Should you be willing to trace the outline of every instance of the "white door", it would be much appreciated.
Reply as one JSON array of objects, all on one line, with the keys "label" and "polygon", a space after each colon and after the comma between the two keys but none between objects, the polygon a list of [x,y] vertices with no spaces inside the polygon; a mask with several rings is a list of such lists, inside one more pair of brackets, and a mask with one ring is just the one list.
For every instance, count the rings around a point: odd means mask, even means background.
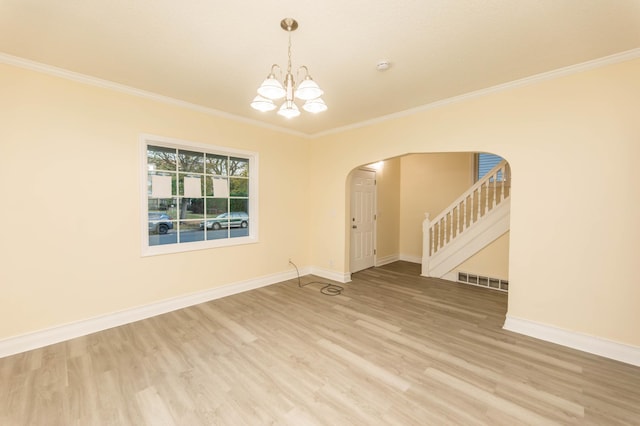
[{"label": "white door", "polygon": [[351,204],[350,209],[351,213],[350,220],[351,233],[350,256],[350,272],[356,272],[374,266],[375,262],[375,215],[376,175],[374,171],[366,170],[357,170],[352,173],[351,186]]}]

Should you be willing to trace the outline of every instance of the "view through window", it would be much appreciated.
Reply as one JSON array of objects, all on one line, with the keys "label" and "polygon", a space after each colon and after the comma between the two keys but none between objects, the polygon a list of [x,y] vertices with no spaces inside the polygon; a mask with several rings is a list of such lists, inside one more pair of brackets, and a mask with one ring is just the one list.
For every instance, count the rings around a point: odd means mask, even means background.
[{"label": "view through window", "polygon": [[[476,181],[481,179],[499,163],[504,159],[499,156],[494,154],[484,153],[478,153],[476,156],[477,161],[476,162]],[[498,175],[498,180],[502,179],[501,172]]]},{"label": "view through window", "polygon": [[[216,149],[206,150],[189,145],[182,146],[153,140],[145,141],[145,151],[147,225],[146,248],[153,252],[181,251],[247,242],[255,235],[251,233],[256,207],[254,203],[255,195],[252,190],[253,174],[256,163],[255,155],[250,153],[228,152]],[[175,246],[171,248],[164,247],[160,250],[152,250],[157,246]]]}]

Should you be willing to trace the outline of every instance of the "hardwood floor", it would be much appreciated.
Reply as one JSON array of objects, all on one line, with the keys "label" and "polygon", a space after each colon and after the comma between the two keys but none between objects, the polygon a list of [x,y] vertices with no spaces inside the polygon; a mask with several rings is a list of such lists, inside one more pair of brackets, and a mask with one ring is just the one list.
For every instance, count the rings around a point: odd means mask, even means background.
[{"label": "hardwood floor", "polygon": [[[640,424],[640,368],[628,365],[501,330],[508,301],[503,293],[419,277],[419,265],[401,262],[356,273],[341,296],[321,296],[319,283],[299,288],[295,279],[36,350],[0,359],[0,425],[259,425],[272,424],[313,425],[582,424],[593,425]],[[302,277],[303,284],[317,278]]]}]

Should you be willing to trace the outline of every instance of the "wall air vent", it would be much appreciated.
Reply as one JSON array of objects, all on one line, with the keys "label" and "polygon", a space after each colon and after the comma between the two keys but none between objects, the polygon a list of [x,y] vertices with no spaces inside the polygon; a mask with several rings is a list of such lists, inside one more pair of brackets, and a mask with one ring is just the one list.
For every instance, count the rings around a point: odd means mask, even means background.
[{"label": "wall air vent", "polygon": [[509,283],[508,280],[490,277],[480,276],[479,275],[462,272],[458,272],[458,282],[491,289],[507,292],[509,287]]}]

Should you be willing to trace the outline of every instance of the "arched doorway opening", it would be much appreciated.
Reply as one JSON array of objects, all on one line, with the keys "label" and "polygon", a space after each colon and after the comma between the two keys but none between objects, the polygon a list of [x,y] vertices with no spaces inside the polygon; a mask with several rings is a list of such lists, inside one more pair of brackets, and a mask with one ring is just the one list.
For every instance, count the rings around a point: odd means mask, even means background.
[{"label": "arched doorway opening", "polygon": [[[352,224],[356,218],[353,208],[357,191],[353,186],[353,177],[357,170],[367,169],[375,171],[376,187],[373,244],[374,260],[372,266],[380,266],[399,261],[425,265],[425,243],[423,228],[426,212],[433,219],[438,217],[467,191],[479,183],[479,153],[475,152],[457,153],[424,153],[403,155],[356,168],[350,174],[348,180],[349,200],[347,213],[349,234],[347,241],[349,249],[349,270],[356,273],[363,265],[356,256],[363,254],[359,247],[354,247]],[[508,292],[509,236],[509,216],[502,219],[502,228],[488,226],[481,232],[476,232],[485,240],[480,240],[477,235],[470,239],[475,245],[467,243],[467,248],[458,249],[460,256],[448,260],[449,267],[443,274],[441,266],[436,277]],[[461,234],[468,229],[479,229],[475,224],[479,206],[483,215],[487,202],[493,203],[493,196],[497,194],[497,201],[505,194],[507,199],[510,195],[510,183],[504,171],[489,178],[493,189],[482,188],[470,198],[466,198],[465,204],[473,204],[474,213],[470,216],[462,215],[460,204],[444,220],[447,225],[458,220],[448,240]],[[500,192],[507,184],[509,192]],[[427,237],[434,232],[427,229]]]}]

